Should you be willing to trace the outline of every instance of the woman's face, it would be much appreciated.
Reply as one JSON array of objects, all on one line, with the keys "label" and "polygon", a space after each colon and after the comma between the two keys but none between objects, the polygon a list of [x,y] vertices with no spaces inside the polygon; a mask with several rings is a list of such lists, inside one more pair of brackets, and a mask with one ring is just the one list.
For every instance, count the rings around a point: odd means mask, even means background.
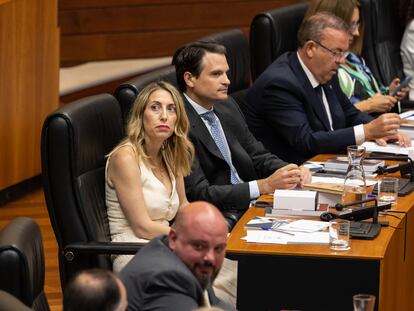
[{"label": "woman's face", "polygon": [[352,36],[350,36],[350,46],[351,44],[354,36],[358,36],[360,35],[359,31],[360,19],[360,15],[359,8],[357,7],[355,7],[352,15],[350,23],[349,21],[350,28],[350,32]]},{"label": "woman's face", "polygon": [[146,136],[151,140],[157,140],[162,142],[169,138],[173,134],[177,119],[176,105],[170,93],[162,88],[153,92],[149,97],[148,102],[145,108],[143,116],[143,124]]}]

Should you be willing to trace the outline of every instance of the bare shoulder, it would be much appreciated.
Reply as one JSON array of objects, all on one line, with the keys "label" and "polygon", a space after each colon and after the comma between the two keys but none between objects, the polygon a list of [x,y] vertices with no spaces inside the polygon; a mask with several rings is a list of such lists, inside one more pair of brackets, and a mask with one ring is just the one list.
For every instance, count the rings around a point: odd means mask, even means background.
[{"label": "bare shoulder", "polygon": [[111,156],[109,164],[109,168],[112,170],[113,169],[117,170],[130,169],[139,169],[139,166],[137,160],[136,154],[132,146],[127,145],[120,148],[114,152]]}]

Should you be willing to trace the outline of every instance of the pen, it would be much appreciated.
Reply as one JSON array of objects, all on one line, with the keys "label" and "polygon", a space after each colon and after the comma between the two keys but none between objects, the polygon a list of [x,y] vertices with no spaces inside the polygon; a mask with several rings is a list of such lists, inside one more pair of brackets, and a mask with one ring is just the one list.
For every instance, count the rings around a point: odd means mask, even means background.
[{"label": "pen", "polygon": [[291,233],[281,230],[269,227],[261,227],[262,230],[273,231],[289,235],[294,236],[295,236],[295,234]]}]

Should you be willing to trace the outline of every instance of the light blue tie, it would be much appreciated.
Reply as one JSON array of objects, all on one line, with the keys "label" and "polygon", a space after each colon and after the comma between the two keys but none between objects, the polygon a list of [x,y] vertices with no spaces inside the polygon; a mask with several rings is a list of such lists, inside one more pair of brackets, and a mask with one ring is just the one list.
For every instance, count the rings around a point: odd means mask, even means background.
[{"label": "light blue tie", "polygon": [[222,131],[221,131],[219,127],[218,120],[213,110],[212,110],[202,114],[201,115],[202,118],[207,121],[210,127],[212,137],[221,153],[223,157],[229,166],[230,168],[231,174],[230,178],[231,184],[236,184],[240,183],[240,181],[236,174],[235,169],[232,164],[230,154],[228,148],[226,148],[226,141]]}]

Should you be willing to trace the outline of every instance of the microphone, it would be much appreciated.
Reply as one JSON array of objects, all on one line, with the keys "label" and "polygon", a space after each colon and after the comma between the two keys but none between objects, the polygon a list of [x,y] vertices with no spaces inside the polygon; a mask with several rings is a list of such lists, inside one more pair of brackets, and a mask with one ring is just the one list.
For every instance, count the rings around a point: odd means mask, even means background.
[{"label": "microphone", "polygon": [[356,201],[349,203],[346,204],[338,203],[335,205],[335,209],[339,211],[341,211],[346,207],[357,205],[369,202],[374,201],[376,202],[376,198],[374,197],[366,199],[363,200],[357,201]]},{"label": "microphone", "polygon": [[408,163],[394,164],[396,165],[381,166],[374,172],[381,175],[388,173],[392,173],[400,171],[401,176],[403,176],[411,173],[411,167],[412,165],[409,161]]},{"label": "microphone", "polygon": [[400,161],[407,161],[409,162],[389,166],[381,167],[380,167],[374,172],[378,174],[391,173],[395,172],[400,171],[401,176],[410,175],[410,182],[414,182],[414,168],[413,161],[410,156],[402,155],[375,155],[371,154],[365,159],[377,159],[381,160]]}]

